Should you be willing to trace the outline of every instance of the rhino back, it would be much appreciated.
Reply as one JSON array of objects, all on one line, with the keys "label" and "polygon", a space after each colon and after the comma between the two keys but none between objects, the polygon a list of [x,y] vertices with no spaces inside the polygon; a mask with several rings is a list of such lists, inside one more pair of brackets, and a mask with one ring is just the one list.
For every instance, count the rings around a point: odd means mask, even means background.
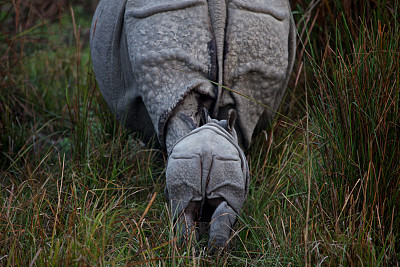
[{"label": "rhino back", "polygon": [[168,160],[167,173],[167,188],[170,198],[181,201],[200,201],[205,197],[209,199],[218,198],[224,198],[234,210],[239,212],[247,194],[247,188],[248,182],[246,172],[248,172],[247,163],[243,161],[237,148],[222,134],[217,134],[215,130],[203,129],[192,135],[187,136],[176,144]]},{"label": "rhino back", "polygon": [[239,158],[239,154],[237,149],[222,135],[216,133],[216,131],[209,129],[203,129],[193,134],[189,135],[177,143],[173,149],[173,154],[196,154],[202,157],[222,157],[228,155],[234,157]]}]

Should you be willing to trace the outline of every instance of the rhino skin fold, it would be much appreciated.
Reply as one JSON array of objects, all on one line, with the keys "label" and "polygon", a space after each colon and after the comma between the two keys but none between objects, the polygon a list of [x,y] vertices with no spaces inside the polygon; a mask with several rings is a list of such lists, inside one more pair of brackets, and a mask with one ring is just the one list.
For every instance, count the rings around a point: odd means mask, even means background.
[{"label": "rhino skin fold", "polygon": [[[221,247],[228,239],[230,229],[247,195],[248,169],[242,150],[249,147],[253,136],[270,123],[282,99],[292,70],[295,56],[295,28],[288,0],[101,0],[93,17],[90,38],[91,54],[95,75],[104,98],[117,119],[130,130],[142,132],[146,139],[155,134],[169,155],[167,170],[167,192],[173,208],[191,220],[190,227],[194,226],[194,221],[200,215],[205,203],[209,203],[213,213],[210,219],[216,223],[210,227],[210,246]],[[214,173],[224,177],[225,187],[219,180],[211,179],[208,185],[204,184],[204,173]],[[215,139],[226,145],[219,148],[218,155],[205,141]],[[177,151],[186,148],[192,158],[177,160]],[[190,181],[200,183],[201,193],[190,193]],[[183,194],[180,187],[187,189],[186,196],[177,202],[172,201],[178,193]],[[184,174],[193,171],[194,178],[179,177],[176,165]],[[197,151],[189,150],[188,139],[193,144],[202,144]],[[239,94],[246,95],[264,104],[267,108]],[[222,87],[229,87],[239,95]],[[219,220],[221,214],[229,214]],[[214,125],[204,126],[211,121]],[[205,116],[211,110],[211,117]],[[231,158],[233,154],[237,156],[235,160]],[[198,166],[198,161],[206,165]],[[221,135],[225,131],[229,135]]]}]

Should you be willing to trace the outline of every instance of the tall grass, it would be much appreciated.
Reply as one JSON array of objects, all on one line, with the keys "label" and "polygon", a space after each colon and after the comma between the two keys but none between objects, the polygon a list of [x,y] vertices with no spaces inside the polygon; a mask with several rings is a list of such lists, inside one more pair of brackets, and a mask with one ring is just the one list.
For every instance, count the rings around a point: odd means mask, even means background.
[{"label": "tall grass", "polygon": [[[363,21],[359,30],[359,35],[345,48],[342,39],[351,36],[349,21],[342,19],[338,24],[333,45],[326,48],[321,66],[314,66],[317,79],[312,117],[315,127],[318,158],[316,162],[316,179],[319,186],[326,185],[324,193],[332,198],[327,197],[323,204],[333,212],[327,212],[336,235],[343,235],[353,242],[349,249],[349,261],[358,262],[359,253],[365,255],[378,265],[390,258],[399,259],[400,239],[400,110],[400,32],[397,24],[382,24],[380,20]],[[375,250],[370,250],[373,243]]]},{"label": "tall grass", "polygon": [[97,87],[91,70],[87,40],[91,16],[78,5],[66,9],[54,20],[44,18],[31,28],[26,28],[23,13],[16,19],[20,2],[1,3],[0,122],[0,266],[38,266],[65,265],[88,266],[121,265],[170,266],[222,266],[319,265],[399,265],[399,140],[399,30],[397,7],[392,1],[327,1],[299,0],[292,2],[299,32],[298,59],[286,98],[281,107],[282,116],[253,141],[253,145],[247,152],[251,175],[249,195],[235,227],[229,249],[225,253],[211,256],[206,252],[207,237],[201,237],[199,244],[178,245],[171,216],[163,195],[166,155],[156,147],[142,142],[139,133],[129,133],[116,123]]}]

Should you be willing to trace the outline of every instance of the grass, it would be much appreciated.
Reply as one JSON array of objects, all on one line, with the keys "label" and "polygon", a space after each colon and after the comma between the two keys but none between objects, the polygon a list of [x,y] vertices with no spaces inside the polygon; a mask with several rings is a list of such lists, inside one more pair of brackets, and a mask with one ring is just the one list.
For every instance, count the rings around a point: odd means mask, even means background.
[{"label": "grass", "polygon": [[395,25],[383,25],[377,20],[361,24],[359,35],[352,47],[347,49],[351,52],[345,55],[339,31],[350,31],[346,23],[342,23],[344,29],[338,29],[335,37],[337,45],[333,48],[329,47],[325,52],[326,59],[316,72],[319,91],[315,93],[314,121],[317,126],[317,141],[321,157],[317,162],[317,179],[321,185],[325,181],[331,182],[329,191],[338,198],[338,202],[344,203],[339,214],[329,213],[336,233],[345,235],[349,239],[357,238],[360,242],[357,246],[364,246],[364,253],[369,254],[370,241],[377,248],[386,252],[376,255],[370,255],[379,263],[384,261],[383,257],[396,257],[396,250],[399,246],[399,235],[400,216],[398,205],[400,198],[400,115],[399,111],[400,83],[399,28]]},{"label": "grass", "polygon": [[[390,1],[323,1],[300,0],[292,2],[299,35],[297,62],[281,111],[282,115],[254,141],[247,153],[251,174],[250,192],[235,228],[230,247],[225,254],[211,256],[201,247],[197,252],[191,244],[179,246],[173,231],[173,222],[164,197],[166,155],[158,147],[144,144],[138,133],[130,134],[116,123],[97,88],[91,69],[87,39],[91,15],[78,5],[63,10],[57,18],[40,20],[36,26],[25,28],[26,14],[19,14],[13,5],[1,2],[0,121],[0,266],[28,266],[71,265],[84,266],[127,265],[166,266],[248,266],[293,265],[398,266],[400,262],[400,214],[398,205],[400,188],[400,129],[399,118],[400,34],[398,6]],[[208,241],[203,237],[199,245],[205,245]]]}]

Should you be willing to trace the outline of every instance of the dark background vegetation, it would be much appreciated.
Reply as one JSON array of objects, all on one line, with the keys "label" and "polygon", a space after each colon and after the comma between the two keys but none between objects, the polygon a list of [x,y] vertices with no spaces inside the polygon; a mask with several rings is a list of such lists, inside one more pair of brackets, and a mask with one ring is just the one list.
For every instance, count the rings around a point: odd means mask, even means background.
[{"label": "dark background vegetation", "polygon": [[203,248],[206,238],[200,240],[200,250],[196,251],[192,244],[179,248],[172,230],[173,223],[163,195],[166,155],[157,148],[144,144],[137,133],[129,134],[115,122],[96,85],[89,57],[89,29],[96,1],[0,0],[0,266],[95,265],[218,265],[300,265],[400,266],[400,165],[400,29],[399,2],[380,0],[290,0],[298,31],[296,64],[281,108],[274,123],[257,138],[247,153],[252,175],[250,193],[235,229],[230,246],[225,253],[211,256]]}]

